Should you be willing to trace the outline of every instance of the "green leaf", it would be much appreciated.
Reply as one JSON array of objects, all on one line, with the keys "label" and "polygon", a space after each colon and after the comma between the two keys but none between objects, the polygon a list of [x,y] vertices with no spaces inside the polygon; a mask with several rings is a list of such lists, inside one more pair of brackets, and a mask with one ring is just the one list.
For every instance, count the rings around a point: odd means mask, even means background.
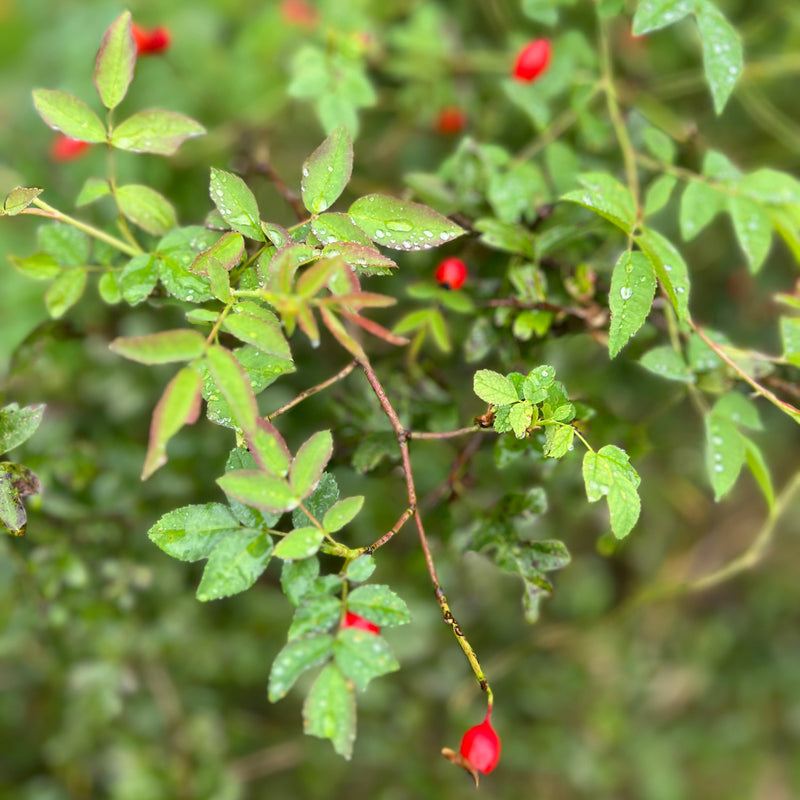
[{"label": "green leaf", "polygon": [[50,316],[55,319],[62,317],[82,296],[87,282],[87,270],[74,267],[62,271],[49,286],[44,294],[45,305]]},{"label": "green leaf", "polygon": [[741,38],[735,29],[718,9],[708,0],[696,0],[695,16],[703,46],[703,58],[705,75],[711,89],[716,114],[720,114],[724,108],[736,82],[743,69],[743,58]]},{"label": "green leaf", "polygon": [[737,479],[745,462],[745,439],[739,432],[735,424],[724,418],[716,415],[713,411],[705,416],[706,456],[706,467],[717,502],[730,491]]},{"label": "green leaf", "polygon": [[252,345],[263,352],[285,360],[291,360],[292,356],[289,345],[278,321],[270,311],[268,317],[247,313],[241,308],[244,304],[241,303],[234,307],[234,313],[227,316],[224,321],[222,327],[241,341]]},{"label": "green leaf", "polygon": [[352,243],[371,248],[373,244],[369,237],[357,226],[347,214],[330,212],[311,219],[311,228],[314,234],[323,245],[332,244],[336,242]]},{"label": "green leaf", "polygon": [[228,534],[221,539],[210,554],[196,593],[197,599],[204,602],[233,595],[249,589],[265,570],[272,555],[273,547],[271,537],[263,531],[244,528]]},{"label": "green leaf", "polygon": [[61,266],[85,267],[89,261],[90,251],[90,241],[88,235],[65,223],[53,223],[40,226],[37,233],[38,240],[42,250],[54,257]]},{"label": "green leaf", "polygon": [[306,734],[330,739],[336,752],[347,760],[351,758],[356,732],[356,706],[353,686],[334,664],[328,664],[321,672],[310,689],[303,706],[304,730]]},{"label": "green leaf", "polygon": [[513,404],[509,410],[509,416],[508,421],[517,439],[521,439],[526,437],[533,418],[533,407],[529,401],[523,401]]},{"label": "green leaf", "polygon": [[650,261],[643,253],[626,251],[621,255],[614,268],[609,295],[609,307],[612,314],[609,333],[609,354],[611,358],[615,357],[632,336],[640,329],[650,312],[656,288],[654,269]]},{"label": "green leaf", "polygon": [[94,75],[94,80],[97,91],[104,106],[109,109],[115,109],[126,95],[133,76],[136,59],[136,48],[131,31],[131,13],[126,11],[106,29],[97,57]]},{"label": "green leaf", "polygon": [[314,633],[326,632],[339,622],[342,614],[341,600],[337,597],[326,594],[308,597],[300,603],[296,610],[287,635],[288,640],[296,639]]},{"label": "green leaf", "polygon": [[[318,522],[323,519],[325,514],[339,498],[339,490],[335,478],[327,471],[322,477],[317,487],[311,495],[304,499],[303,506],[314,518]],[[292,520],[295,528],[313,524],[312,520],[303,510],[298,508],[293,513]]]},{"label": "green leaf", "polygon": [[135,114],[125,120],[112,130],[110,142],[114,147],[126,151],[164,155],[173,155],[187,138],[199,136],[205,133],[205,128],[193,119],[178,113],[162,110],[147,110]]},{"label": "green leaf", "polygon": [[133,257],[125,266],[119,278],[119,283],[123,298],[129,305],[135,305],[145,300],[153,291],[158,281],[158,260],[148,253]]},{"label": "green leaf", "polygon": [[311,494],[318,484],[325,468],[332,455],[333,444],[330,430],[326,430],[315,433],[301,446],[295,457],[290,470],[289,479],[290,484],[298,497],[304,498]]},{"label": "green leaf", "polygon": [[739,182],[737,188],[739,192],[758,202],[781,206],[789,204],[794,205],[800,204],[800,181],[790,174],[767,168],[763,168],[755,171],[743,177]]},{"label": "green leaf", "polygon": [[497,406],[516,403],[520,398],[512,382],[505,376],[487,369],[476,371],[473,381],[473,390],[478,397],[488,403]]},{"label": "green leaf", "polygon": [[377,566],[374,557],[370,555],[362,555],[350,562],[345,571],[345,576],[349,582],[360,583],[368,579],[372,574]]},{"label": "green leaf", "polygon": [[339,531],[353,520],[361,510],[364,502],[364,496],[352,496],[339,501],[329,508],[322,521],[323,526],[327,532],[332,533]]},{"label": "green leaf", "polygon": [[259,467],[272,475],[284,477],[288,474],[291,463],[291,455],[283,438],[274,426],[266,420],[259,417],[256,421],[256,428],[245,435],[249,449]]},{"label": "green leaf", "polygon": [[677,152],[676,146],[672,138],[666,133],[659,128],[649,125],[644,130],[642,135],[645,146],[649,153],[659,160],[669,163],[674,163]]},{"label": "green leaf", "polygon": [[726,205],[726,196],[705,182],[696,181],[687,183],[681,198],[679,220],[682,237],[685,241],[689,241],[697,236]]},{"label": "green leaf", "polygon": [[[281,518],[283,512],[272,512],[260,511],[243,504],[232,498],[228,497],[228,501],[231,510],[241,524],[246,527],[264,529],[272,528]],[[256,468],[256,461],[250,451],[243,447],[235,447],[230,451],[223,471],[228,472],[239,470],[252,470]]]},{"label": "green leaf", "polygon": [[400,666],[384,638],[373,633],[353,628],[347,628],[339,631],[333,646],[334,660],[345,676],[353,681],[357,689],[364,691],[373,678],[398,670]]},{"label": "green leaf", "polygon": [[183,367],[167,385],[153,412],[148,447],[142,474],[142,480],[146,479],[167,461],[166,450],[167,443],[184,425],[196,422],[200,412],[202,396],[202,383],[200,374],[190,367]]},{"label": "green leaf", "polygon": [[636,223],[636,210],[633,197],[629,189],[608,174],[596,172],[580,174],[579,181],[586,189],[569,192],[561,198],[578,204],[593,211],[611,222],[626,233],[631,233]]},{"label": "green leaf", "polygon": [[687,265],[678,251],[672,243],[654,229],[646,229],[634,240],[649,259],[679,318],[684,321],[689,319],[688,301],[690,285]]},{"label": "green leaf", "polygon": [[90,177],[84,183],[76,199],[76,206],[81,207],[90,204],[100,198],[111,195],[111,187],[108,180]]},{"label": "green leaf", "polygon": [[210,182],[210,195],[223,219],[233,228],[249,238],[264,242],[266,238],[261,226],[258,206],[255,197],[242,179],[235,175],[212,167]]},{"label": "green leaf", "polygon": [[0,215],[14,216],[19,214],[33,202],[33,200],[41,194],[43,190],[38,188],[22,187],[17,187],[10,192],[6,197]]},{"label": "green leaf", "polygon": [[582,471],[588,500],[593,503],[605,496],[609,509],[612,532],[617,539],[625,538],[631,531],[639,517],[641,505],[637,489],[640,482],[640,478],[629,462],[629,458],[625,451],[613,445],[606,445],[597,452],[587,452],[584,457]]},{"label": "green leaf", "polygon": [[645,206],[644,211],[645,217],[651,216],[659,211],[667,204],[672,193],[677,183],[677,178],[672,175],[667,174],[663,174],[650,183],[648,187],[645,196]]},{"label": "green leaf", "polygon": [[713,407],[712,412],[715,417],[724,419],[738,426],[746,427],[753,430],[762,430],[763,428],[758,411],[752,400],[738,392],[731,391],[718,398]]},{"label": "green leaf", "polygon": [[20,408],[18,404],[12,403],[0,408],[0,455],[17,447],[26,441],[35,433],[41,422],[45,408],[44,404],[31,405]]},{"label": "green leaf", "polygon": [[498,219],[505,223],[516,223],[527,213],[547,202],[551,197],[540,168],[530,162],[524,162],[492,174],[487,189],[487,198]]},{"label": "green leaf", "polygon": [[745,447],[745,456],[747,465],[763,493],[770,510],[774,509],[775,501],[775,496],[769,469],[761,451],[756,444],[749,439],[743,436]]},{"label": "green leaf", "polygon": [[550,425],[546,427],[546,437],[543,452],[546,457],[558,459],[567,454],[572,446],[574,435],[574,429],[568,425]]},{"label": "green leaf", "polygon": [[120,212],[129,220],[148,233],[155,235],[164,235],[177,225],[176,213],[172,205],[163,195],[147,186],[136,184],[128,184],[117,188],[116,198]]},{"label": "green leaf", "polygon": [[781,317],[780,322],[781,334],[783,345],[783,356],[791,365],[800,366],[800,318],[785,317]]},{"label": "green leaf", "polygon": [[0,465],[0,524],[12,535],[20,536],[25,534],[27,519],[27,512],[22,498],[37,494],[42,490],[38,477],[29,469],[22,465],[3,461]]},{"label": "green leaf", "polygon": [[281,586],[284,593],[294,607],[298,607],[305,598],[316,593],[314,590],[320,569],[318,557],[314,556],[307,559],[296,561],[285,561],[282,566],[281,575]]},{"label": "green leaf", "polygon": [[353,222],[363,230],[369,238],[379,244],[393,249],[410,251],[433,248],[465,234],[465,230],[437,212],[423,205],[378,194],[372,194],[355,200],[348,212]]},{"label": "green leaf", "polygon": [[694,9],[696,0],[640,0],[633,22],[633,34],[637,36],[662,28],[677,22],[689,15]]},{"label": "green leaf", "polygon": [[106,130],[99,117],[82,101],[70,94],[57,90],[38,89],[33,92],[34,105],[37,111],[46,124],[71,138],[92,143],[106,142]]},{"label": "green leaf", "polygon": [[50,280],[61,273],[62,268],[55,259],[55,258],[48,253],[37,253],[30,256],[23,258],[11,255],[8,256],[14,267],[23,275],[27,278],[35,280]]},{"label": "green leaf", "polygon": [[772,235],[772,225],[769,215],[759,203],[741,196],[734,196],[729,199],[729,209],[738,241],[748,261],[749,268],[752,273],[758,272],[767,256],[770,248]]},{"label": "green leaf", "polygon": [[201,356],[205,349],[207,343],[200,333],[192,329],[177,329],[133,337],[119,337],[108,344],[111,350],[121,356],[145,364],[160,364],[192,360]]},{"label": "green leaf", "polygon": [[331,206],[341,194],[349,181],[352,173],[353,159],[352,141],[345,127],[336,127],[303,164],[302,173],[301,192],[304,205],[313,214],[319,214]]},{"label": "green leaf", "polygon": [[208,348],[207,359],[209,370],[217,387],[222,393],[229,406],[236,424],[242,429],[246,436],[254,437],[258,415],[258,410],[253,390],[249,379],[241,364],[231,352],[217,345],[213,345]]},{"label": "green leaf", "polygon": [[284,697],[288,692],[302,673],[324,662],[332,655],[334,638],[330,635],[318,635],[289,641],[277,655],[272,665],[269,678],[268,698],[271,702],[275,702]]},{"label": "green leaf", "polygon": [[411,616],[405,602],[385,585],[364,585],[356,588],[349,593],[347,599],[347,610],[360,616],[381,627],[392,627],[402,625],[410,622]]},{"label": "green leaf", "polygon": [[276,546],[275,556],[285,560],[302,560],[314,555],[318,552],[324,538],[324,532],[313,526],[297,528],[280,540]]},{"label": "green leaf", "polygon": [[639,363],[650,372],[666,379],[686,383],[692,383],[696,380],[681,354],[677,353],[670,345],[662,345],[651,349],[639,359]]},{"label": "green leaf", "polygon": [[244,240],[241,234],[237,232],[229,232],[220,237],[211,247],[201,252],[193,261],[190,268],[192,272],[202,275],[207,274],[209,264],[212,260],[220,264],[229,271],[239,264],[244,253]]},{"label": "green leaf", "polygon": [[282,512],[290,510],[296,507],[298,502],[287,482],[283,479],[269,475],[257,470],[233,470],[220,477],[216,481],[226,494],[244,504],[260,510],[272,512]]},{"label": "green leaf", "polygon": [[148,530],[148,537],[161,549],[170,556],[183,561],[194,562],[208,557],[220,540],[234,533],[239,527],[239,523],[228,507],[219,503],[209,503],[202,505],[192,505],[179,508],[165,514]]},{"label": "green leaf", "polygon": [[532,259],[536,257],[536,251],[533,234],[521,225],[505,223],[493,218],[480,218],[474,224],[475,230],[482,233],[480,241],[488,247],[505,252],[520,254]]}]

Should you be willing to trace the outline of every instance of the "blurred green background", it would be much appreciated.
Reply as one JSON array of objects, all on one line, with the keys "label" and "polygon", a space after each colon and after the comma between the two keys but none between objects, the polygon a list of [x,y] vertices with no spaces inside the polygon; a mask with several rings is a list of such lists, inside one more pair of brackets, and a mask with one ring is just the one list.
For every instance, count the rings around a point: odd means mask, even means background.
[{"label": "blurred green background", "polygon": [[[151,410],[171,372],[124,363],[106,349],[113,336],[164,326],[163,309],[104,307],[93,287],[64,321],[46,322],[41,285],[18,276],[5,256],[34,253],[37,219],[15,218],[0,225],[0,368],[5,402],[48,403],[44,425],[14,456],[38,472],[46,491],[32,507],[27,537],[0,540],[0,796],[16,800],[210,798],[460,798],[474,791],[467,777],[437,754],[483,716],[483,698],[432,597],[412,529],[381,551],[374,580],[391,584],[412,607],[414,624],[387,632],[403,671],[375,682],[359,700],[359,735],[351,764],[336,758],[328,742],[302,736],[299,691],[272,707],[265,693],[270,662],[284,642],[291,611],[273,570],[244,595],[205,605],[193,599],[200,567],[174,562],[151,544],[144,533],[163,512],[180,505],[217,499],[214,483],[232,443],[227,432],[204,421],[172,442],[169,464],[143,485],[139,480]],[[797,503],[779,521],[774,546],[757,569],[704,594],[638,603],[640,591],[705,574],[745,550],[767,513],[751,477],[742,477],[732,498],[716,505],[703,477],[702,426],[680,388],[647,374],[628,358],[614,360],[585,334],[520,346],[526,364],[555,363],[568,388],[600,409],[592,440],[624,442],[642,476],[643,516],[629,542],[609,559],[596,552],[603,514],[584,503],[577,461],[559,464],[548,478],[549,512],[522,525],[531,536],[563,538],[574,555],[535,627],[523,623],[517,582],[459,546],[466,530],[504,492],[527,487],[536,464],[524,460],[456,500],[426,508],[442,583],[496,690],[495,724],[503,739],[503,760],[478,791],[486,798],[657,800],[706,797],[777,800],[800,797],[800,652]],[[287,3],[242,0],[130,2],[136,23],[169,28],[173,43],[165,55],[142,58],[125,108],[164,107],[190,115],[208,127],[208,136],[188,142],[174,159],[130,155],[119,163],[123,178],[153,184],[177,205],[181,224],[201,222],[208,210],[209,166],[247,173],[266,220],[289,224],[292,212],[252,162],[266,157],[291,186],[297,186],[300,164],[325,133],[310,103],[290,97],[287,88],[297,76],[296,54],[311,44],[367,65],[376,103],[360,112],[352,193],[402,193],[405,172],[433,172],[460,142],[435,130],[438,110],[455,103],[467,112],[466,134],[515,151],[537,133],[501,88],[519,45],[533,37],[580,35],[594,48],[595,19],[589,0],[568,5],[553,32],[525,19],[516,1],[321,0],[316,22],[287,19]],[[624,94],[678,131],[700,131],[685,142],[681,159],[695,169],[705,146],[722,150],[742,168],[796,169],[800,155],[800,112],[796,103],[800,20],[795,0],[719,3],[743,35],[749,68],[723,117],[714,118],[690,23],[633,41],[625,14],[611,24]],[[124,7],[116,3],[0,0],[0,189],[44,185],[48,202],[70,213],[83,180],[104,171],[100,147],[75,162],[54,163],[47,153],[54,134],[36,117],[30,97],[32,87],[63,88],[97,107],[90,76],[100,36]],[[772,292],[791,290],[797,268],[778,245],[757,284],[749,278],[726,219],[718,219],[700,239],[682,248],[693,274],[696,316],[756,348],[779,349]],[[318,427],[336,427],[341,491],[388,499],[366,504],[352,543],[371,541],[394,524],[403,489],[388,464],[359,480],[347,466],[358,430],[371,422],[368,391],[356,375],[287,416],[281,427],[292,447]],[[431,350],[425,358],[443,386],[461,387],[454,407],[448,393],[423,398],[456,426],[484,410],[469,390],[474,364]],[[795,428],[771,408],[762,409],[766,431],[758,436],[779,488],[797,469]],[[264,408],[273,409],[347,361],[337,350],[316,353],[299,342],[294,353],[303,374],[267,391]],[[422,442],[413,449],[422,498],[438,488],[459,451],[457,445]],[[405,284],[429,277],[441,253],[401,256],[402,276],[379,288],[402,297]],[[486,276],[500,275],[504,260],[461,239],[448,248]],[[384,376],[406,410],[413,396],[399,360]],[[608,169],[608,151],[591,148],[579,133],[570,143]],[[494,474],[491,447],[484,447],[472,462],[475,475]],[[416,428],[428,421],[407,409]]]}]

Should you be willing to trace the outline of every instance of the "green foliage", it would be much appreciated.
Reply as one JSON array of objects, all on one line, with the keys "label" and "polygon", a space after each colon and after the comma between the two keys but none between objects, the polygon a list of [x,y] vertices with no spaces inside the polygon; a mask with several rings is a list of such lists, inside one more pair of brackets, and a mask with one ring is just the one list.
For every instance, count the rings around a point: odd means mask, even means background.
[{"label": "green foliage", "polygon": [[[269,793],[298,795],[285,768],[306,759],[316,770],[302,789],[309,797],[383,795],[402,782],[420,796],[461,797],[430,762],[442,742],[458,738],[448,719],[460,716],[459,650],[495,709],[505,747],[496,796],[520,797],[533,785],[562,796],[664,798],[708,791],[709,763],[720,768],[713,791],[721,797],[791,782],[757,747],[777,734],[768,718],[729,703],[746,689],[755,709],[753,674],[797,655],[779,648],[781,592],[730,580],[762,562],[797,487],[794,453],[800,326],[794,273],[800,260],[800,183],[791,173],[798,130],[785,74],[795,68],[767,42],[784,7],[724,10],[708,0],[522,1],[508,5],[320,1],[238,9],[230,4],[138,8],[171,21],[174,39],[166,58],[138,52],[127,10],[102,33],[95,14],[57,16],[80,58],[51,75],[68,53],[35,6],[11,9],[32,41],[27,56],[8,40],[2,58],[26,66],[13,85],[32,95],[40,126],[0,131],[10,155],[0,167],[9,250],[5,314],[22,326],[4,343],[10,363],[0,418],[0,491],[0,522],[10,534],[1,544],[0,605],[9,622],[0,639],[13,692],[0,706],[0,721],[31,728],[32,751],[10,741],[0,788],[20,797],[244,797],[246,784],[269,774]],[[549,68],[531,84],[505,78],[522,43],[541,34],[544,25],[554,52]],[[46,165],[42,124],[91,145],[81,161]],[[465,260],[468,278],[456,292],[435,283],[436,248]],[[728,595],[683,615],[673,598],[728,581]],[[300,706],[304,731],[330,744],[297,743],[286,732]],[[777,698],[796,695],[791,671],[774,668]],[[449,106],[464,112],[463,130],[450,132],[436,120]],[[100,103],[80,100],[97,42],[94,81]],[[731,735],[757,766],[730,763]],[[271,703],[269,709],[252,691],[266,680]],[[746,601],[731,621],[725,597]],[[346,774],[332,753],[361,763]],[[408,679],[376,680],[402,668]],[[771,623],[777,640],[758,638]]]}]

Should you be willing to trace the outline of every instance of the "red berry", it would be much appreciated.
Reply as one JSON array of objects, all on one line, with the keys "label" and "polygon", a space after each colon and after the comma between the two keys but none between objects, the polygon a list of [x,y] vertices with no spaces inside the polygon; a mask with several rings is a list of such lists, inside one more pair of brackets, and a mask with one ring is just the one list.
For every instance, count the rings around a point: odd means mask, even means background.
[{"label": "red berry", "polygon": [[281,14],[283,18],[287,23],[308,28],[313,28],[319,23],[319,14],[316,8],[304,0],[283,0],[281,4]]},{"label": "red berry", "polygon": [[58,134],[50,146],[50,154],[53,159],[57,161],[67,161],[77,159],[91,146],[90,143],[68,137],[63,134]]},{"label": "red berry", "polygon": [[476,771],[488,774],[495,768],[499,760],[501,751],[501,742],[490,721],[490,711],[483,722],[467,730],[462,739],[460,753]]},{"label": "red berry", "polygon": [[435,127],[438,133],[445,135],[454,135],[460,133],[464,128],[467,121],[467,117],[464,111],[457,106],[448,106],[441,110],[436,120]]},{"label": "red berry", "polygon": [[540,39],[531,42],[522,49],[518,55],[514,67],[513,76],[517,81],[531,82],[540,76],[548,67],[551,56],[551,46],[549,41],[545,39]]},{"label": "red berry", "polygon": [[131,29],[138,55],[143,55],[160,53],[168,49],[170,42],[170,35],[166,28],[162,27],[158,27],[150,31],[147,31],[135,24],[132,24]]},{"label": "red berry", "polygon": [[342,628],[354,628],[366,631],[375,634],[380,634],[380,627],[358,615],[351,612],[347,612],[345,620],[342,625]]},{"label": "red berry", "polygon": [[435,272],[435,278],[439,284],[446,288],[455,290],[460,288],[465,283],[467,276],[467,268],[465,263],[459,259],[452,256],[441,261]]}]

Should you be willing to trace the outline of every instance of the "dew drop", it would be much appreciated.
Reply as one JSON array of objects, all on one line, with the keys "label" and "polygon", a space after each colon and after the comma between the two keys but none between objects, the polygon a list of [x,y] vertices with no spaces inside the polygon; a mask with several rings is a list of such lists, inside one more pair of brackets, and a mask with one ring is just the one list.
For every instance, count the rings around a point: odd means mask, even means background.
[{"label": "dew drop", "polygon": [[412,224],[406,220],[399,219],[395,220],[389,220],[385,223],[390,230],[400,232],[408,232],[414,229],[413,228]]},{"label": "dew drop", "polygon": [[632,296],[632,288],[625,286],[620,289],[620,295],[623,300],[629,300]]}]

